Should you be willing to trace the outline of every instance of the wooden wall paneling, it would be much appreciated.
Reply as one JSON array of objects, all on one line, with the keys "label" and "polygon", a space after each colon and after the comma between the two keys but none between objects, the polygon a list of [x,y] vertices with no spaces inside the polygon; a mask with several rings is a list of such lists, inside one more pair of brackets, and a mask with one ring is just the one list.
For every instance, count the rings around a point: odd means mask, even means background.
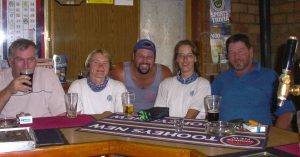
[{"label": "wooden wall paneling", "polygon": [[192,16],[191,14],[192,39],[196,44],[200,52],[200,69],[203,77],[206,77],[207,79],[211,79],[207,75],[207,69],[208,63],[210,63],[211,62],[210,57],[211,59],[210,52],[210,43],[209,22],[209,1],[205,1],[193,0],[191,2],[191,8]]},{"label": "wooden wall paneling", "polygon": [[55,1],[51,1],[50,8],[50,18],[51,50],[50,54],[65,54],[68,58],[68,64],[67,79],[75,80],[80,69],[84,69],[84,63],[87,56],[92,50],[101,48],[105,49],[111,53],[113,63],[115,63],[130,60],[132,56],[132,49],[137,40],[139,32],[139,1],[134,1],[134,6],[118,6],[103,4],[89,4],[83,3],[79,6],[63,6]]},{"label": "wooden wall paneling", "polygon": [[192,40],[192,0],[186,0],[186,37],[188,40]]}]

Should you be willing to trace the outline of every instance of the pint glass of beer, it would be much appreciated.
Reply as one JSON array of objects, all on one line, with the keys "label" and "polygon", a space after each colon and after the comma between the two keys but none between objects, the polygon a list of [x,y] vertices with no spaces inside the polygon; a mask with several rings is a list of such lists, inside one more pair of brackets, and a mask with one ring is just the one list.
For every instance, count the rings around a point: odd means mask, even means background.
[{"label": "pint glass of beer", "polygon": [[135,93],[133,92],[124,92],[123,94],[122,92],[121,98],[122,96],[123,112],[124,114],[128,116],[132,116],[134,112],[134,107],[135,97]]},{"label": "pint glass of beer", "polygon": [[[23,69],[22,71],[21,69],[20,75],[25,75],[29,77],[30,77],[31,84],[32,82],[33,84],[33,69]],[[32,84],[30,85],[28,84],[24,84],[30,87],[32,87]]]},{"label": "pint glass of beer", "polygon": [[218,121],[219,119],[220,106],[221,100],[221,96],[215,95],[209,95],[204,98],[204,102],[205,108],[207,112],[207,117],[208,121]]}]

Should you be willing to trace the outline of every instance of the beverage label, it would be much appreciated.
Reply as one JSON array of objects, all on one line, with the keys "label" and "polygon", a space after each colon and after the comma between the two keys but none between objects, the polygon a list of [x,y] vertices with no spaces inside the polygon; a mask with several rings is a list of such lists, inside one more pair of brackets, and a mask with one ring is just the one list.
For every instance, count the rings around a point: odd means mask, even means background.
[{"label": "beverage label", "polygon": [[64,55],[60,55],[54,54],[53,57],[53,62],[55,70],[55,72],[57,75],[61,83],[66,83],[66,79],[67,67],[67,57]]}]

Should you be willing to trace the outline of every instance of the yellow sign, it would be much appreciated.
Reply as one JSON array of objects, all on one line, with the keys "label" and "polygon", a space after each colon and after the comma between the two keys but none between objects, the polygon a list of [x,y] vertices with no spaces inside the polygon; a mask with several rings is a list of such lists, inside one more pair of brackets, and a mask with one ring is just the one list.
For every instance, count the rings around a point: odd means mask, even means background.
[{"label": "yellow sign", "polygon": [[86,0],[86,3],[90,4],[94,3],[101,4],[113,4],[113,0]]}]

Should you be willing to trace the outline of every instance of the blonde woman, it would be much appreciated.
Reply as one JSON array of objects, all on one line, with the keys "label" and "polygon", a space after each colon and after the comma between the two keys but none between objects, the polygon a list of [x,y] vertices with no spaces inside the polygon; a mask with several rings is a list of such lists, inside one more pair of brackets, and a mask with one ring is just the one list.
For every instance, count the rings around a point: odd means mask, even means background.
[{"label": "blonde woman", "polygon": [[68,92],[73,92],[78,93],[78,107],[77,111],[83,114],[100,114],[107,111],[112,112],[122,112],[123,108],[122,107],[121,97],[121,93],[125,92],[126,88],[122,82],[109,78],[108,74],[111,68],[111,59],[110,55],[107,51],[100,49],[96,49],[89,54],[85,62],[85,66],[88,72],[87,77],[79,80],[74,81],[71,85]]}]

